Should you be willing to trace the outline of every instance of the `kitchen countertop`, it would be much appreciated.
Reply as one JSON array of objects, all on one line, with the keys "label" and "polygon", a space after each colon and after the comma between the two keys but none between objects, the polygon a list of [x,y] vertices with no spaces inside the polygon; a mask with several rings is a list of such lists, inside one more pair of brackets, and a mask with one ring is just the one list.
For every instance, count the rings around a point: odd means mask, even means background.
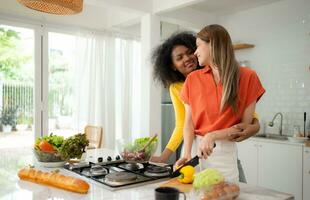
[{"label": "kitchen countertop", "polygon": [[[21,149],[0,149],[0,153],[1,157],[0,162],[0,200],[13,200],[17,199],[30,200],[30,199],[37,200],[43,200],[47,199],[52,200],[58,200],[62,199],[67,200],[111,200],[115,199],[138,200],[142,199],[153,200],[154,198],[154,189],[165,182],[165,181],[153,184],[148,184],[144,186],[139,186],[127,189],[118,190],[113,192],[103,188],[95,183],[88,181],[90,185],[90,191],[86,194],[79,194],[51,187],[19,180],[17,176],[17,171],[24,166],[31,164],[37,165],[31,149],[27,148]],[[241,183],[239,185],[241,189],[239,200],[250,200],[254,199],[259,200],[281,200],[294,199],[292,195],[287,194],[263,188],[252,186]],[[187,199],[199,199],[193,191],[186,194]],[[72,176],[79,176],[64,169],[60,169],[61,173]],[[42,170],[48,171],[53,169],[46,168]],[[94,155],[93,151],[87,155]]]},{"label": "kitchen countertop", "polygon": [[281,140],[275,139],[265,138],[253,136],[254,137],[248,138],[248,140],[259,141],[263,141],[276,143],[283,144],[291,145],[300,146],[307,146],[306,143],[308,143],[310,140],[309,140],[306,142],[298,142],[287,140]]}]

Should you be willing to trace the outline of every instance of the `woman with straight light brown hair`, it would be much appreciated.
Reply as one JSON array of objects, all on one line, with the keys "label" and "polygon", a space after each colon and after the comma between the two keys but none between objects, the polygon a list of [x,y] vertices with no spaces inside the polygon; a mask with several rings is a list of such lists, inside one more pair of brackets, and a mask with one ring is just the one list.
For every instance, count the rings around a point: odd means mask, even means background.
[{"label": "woman with straight light brown hair", "polygon": [[[252,123],[256,103],[265,92],[255,71],[244,67],[240,67],[235,58],[233,47],[230,36],[224,27],[215,24],[204,27],[197,35],[195,56],[196,54],[199,64],[203,69],[197,70],[188,75],[181,92],[181,97],[185,104],[185,121],[183,134],[184,138],[184,156],[176,162],[177,166],[182,164],[196,154],[203,158],[203,168],[207,167],[216,168],[221,171],[228,181],[238,181],[237,152],[235,141],[239,141],[251,136],[249,135],[241,136],[234,131],[234,125],[242,122],[248,124]],[[216,147],[214,149],[214,143],[216,143]]]}]

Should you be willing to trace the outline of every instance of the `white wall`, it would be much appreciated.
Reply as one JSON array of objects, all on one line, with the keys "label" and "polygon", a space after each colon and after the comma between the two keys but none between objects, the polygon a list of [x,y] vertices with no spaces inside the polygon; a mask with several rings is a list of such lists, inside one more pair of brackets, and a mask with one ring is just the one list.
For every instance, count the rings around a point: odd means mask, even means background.
[{"label": "white wall", "polygon": [[232,41],[238,41],[251,43],[256,45],[253,49],[238,50],[236,54],[238,60],[249,60],[252,68],[256,70],[266,90],[265,94],[257,106],[257,112],[259,113],[262,124],[261,132],[276,132],[277,130],[269,128],[266,124],[270,121],[276,112],[282,112],[284,116],[283,134],[292,134],[293,124],[301,125],[301,131],[303,131],[303,112],[307,112],[308,124],[310,120],[310,0],[285,0],[279,2],[259,7],[227,16],[223,16],[219,18],[219,23],[227,28],[232,37]]},{"label": "white wall", "polygon": [[[150,55],[153,48],[159,43],[160,39],[160,22],[158,16],[149,14],[146,15],[141,18],[141,64],[141,94],[140,98],[141,102],[141,111],[140,109],[141,123],[140,136],[153,136],[156,132],[161,140],[161,92],[161,88],[156,85],[152,78],[152,66],[150,62]],[[159,142],[159,146],[157,149],[159,154],[161,148],[161,144]]]}]

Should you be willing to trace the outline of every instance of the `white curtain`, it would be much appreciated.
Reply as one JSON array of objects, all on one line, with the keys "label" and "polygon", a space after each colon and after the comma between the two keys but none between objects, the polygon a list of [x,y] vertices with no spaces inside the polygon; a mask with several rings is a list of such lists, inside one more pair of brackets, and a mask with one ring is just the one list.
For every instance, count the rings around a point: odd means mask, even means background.
[{"label": "white curtain", "polygon": [[136,90],[138,81],[136,76],[139,72],[140,66],[140,42],[129,39],[122,39],[115,36],[106,35],[91,34],[77,35],[76,44],[77,57],[75,66],[76,72],[75,88],[74,92],[76,97],[74,114],[75,124],[78,130],[82,131],[87,124],[91,125],[102,126],[104,135],[103,142],[104,147],[114,149],[116,140],[120,138],[131,138],[134,130],[139,128],[139,116],[135,115],[135,111],[139,106],[133,100],[139,91]]}]

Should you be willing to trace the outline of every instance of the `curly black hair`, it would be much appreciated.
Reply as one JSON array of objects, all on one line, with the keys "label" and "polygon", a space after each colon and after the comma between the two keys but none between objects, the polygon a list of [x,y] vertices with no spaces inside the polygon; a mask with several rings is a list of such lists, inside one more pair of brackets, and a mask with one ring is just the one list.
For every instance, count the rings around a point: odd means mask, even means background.
[{"label": "curly black hair", "polygon": [[169,87],[171,83],[180,82],[184,82],[186,77],[184,77],[184,75],[178,71],[174,71],[172,67],[173,63],[172,62],[172,56],[171,56],[173,48],[178,45],[182,45],[186,47],[194,52],[196,49],[196,39],[194,35],[194,33],[186,31],[182,32],[179,32],[175,33],[165,40],[162,44],[155,48],[152,54],[152,63],[154,68],[153,75],[154,79],[162,83],[165,88]]}]

